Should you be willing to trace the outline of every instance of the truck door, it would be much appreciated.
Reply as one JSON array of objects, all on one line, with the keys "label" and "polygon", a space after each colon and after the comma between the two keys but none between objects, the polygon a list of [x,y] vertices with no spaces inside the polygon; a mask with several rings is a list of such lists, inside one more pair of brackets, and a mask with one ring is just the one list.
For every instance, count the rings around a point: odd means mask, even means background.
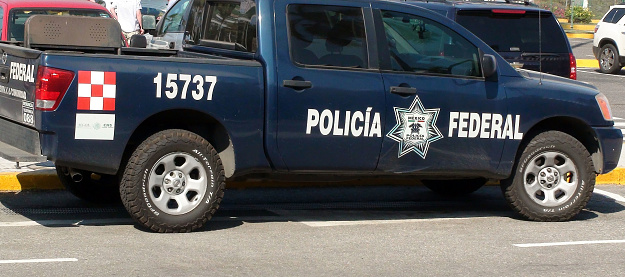
[{"label": "truck door", "polygon": [[368,39],[365,30],[364,10],[366,3],[342,3],[338,6],[332,1],[317,1],[313,3],[297,1],[275,1],[278,88],[277,93],[277,144],[279,152],[289,171],[373,171],[376,167],[382,142],[385,118],[385,106],[384,89],[381,76],[376,67],[377,59],[369,59]]},{"label": "truck door", "polygon": [[[383,4],[374,3],[374,15],[377,30],[384,30],[379,36],[382,75],[384,80],[387,104],[386,110],[387,116],[384,142],[378,170],[387,172],[424,173],[440,173],[465,175],[475,173],[492,172],[496,170],[500,160],[505,139],[520,139],[522,135],[518,133],[520,116],[506,115],[505,92],[496,81],[487,81],[482,75],[479,49],[469,40],[443,24],[427,17],[439,18],[427,13],[393,10],[392,6],[385,8]],[[441,22],[452,22],[440,18]]]}]

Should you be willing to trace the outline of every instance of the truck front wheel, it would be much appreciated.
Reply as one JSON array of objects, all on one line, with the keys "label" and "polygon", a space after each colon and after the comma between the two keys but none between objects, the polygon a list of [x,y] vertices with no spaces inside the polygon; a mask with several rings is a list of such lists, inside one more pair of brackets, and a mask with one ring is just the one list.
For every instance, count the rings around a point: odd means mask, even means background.
[{"label": "truck front wheel", "polygon": [[146,139],[133,153],[128,162],[124,172],[120,186],[120,192],[122,201],[129,213],[139,224],[156,232],[190,232],[203,226],[212,216],[217,209],[223,197],[225,182],[224,170],[220,159],[215,149],[202,137],[189,131],[173,129],[159,132]]},{"label": "truck front wheel", "polygon": [[533,138],[525,148],[516,164],[511,177],[501,182],[502,190],[511,207],[526,219],[537,221],[564,221],[569,220],[575,216],[585,207],[591,196],[595,183],[595,175],[591,158],[586,148],[577,140],[568,134],[557,131],[549,131],[540,134]]}]

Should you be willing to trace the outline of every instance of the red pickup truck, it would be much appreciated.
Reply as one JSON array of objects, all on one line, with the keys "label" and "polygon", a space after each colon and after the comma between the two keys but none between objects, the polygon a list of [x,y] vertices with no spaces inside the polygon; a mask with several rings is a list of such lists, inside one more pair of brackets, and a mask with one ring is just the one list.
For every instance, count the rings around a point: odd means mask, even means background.
[{"label": "red pickup truck", "polygon": [[24,41],[24,24],[30,16],[39,14],[50,15],[68,15],[98,17],[111,17],[109,12],[101,5],[85,0],[57,0],[53,1],[39,0],[0,0],[0,12],[2,22],[0,26],[1,30],[1,35],[0,39],[4,41]]}]

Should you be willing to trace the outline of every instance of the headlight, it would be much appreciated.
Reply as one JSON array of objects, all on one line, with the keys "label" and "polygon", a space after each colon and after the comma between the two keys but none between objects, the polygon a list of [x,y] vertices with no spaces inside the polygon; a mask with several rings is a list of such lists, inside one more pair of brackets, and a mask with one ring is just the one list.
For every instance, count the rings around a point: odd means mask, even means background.
[{"label": "headlight", "polygon": [[608,121],[613,121],[611,110],[608,99],[607,98],[604,94],[600,93],[595,96],[595,98],[600,109],[604,119]]}]

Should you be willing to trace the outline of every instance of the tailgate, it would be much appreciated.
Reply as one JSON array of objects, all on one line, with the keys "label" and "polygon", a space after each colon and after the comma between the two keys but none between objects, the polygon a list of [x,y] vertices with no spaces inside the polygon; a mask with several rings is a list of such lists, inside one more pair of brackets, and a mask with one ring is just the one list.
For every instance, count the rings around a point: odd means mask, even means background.
[{"label": "tailgate", "polygon": [[34,50],[16,46],[6,45],[0,45],[0,117],[28,126],[35,127],[36,125],[34,113],[35,102],[35,83],[37,75],[37,65],[41,51]]},{"label": "tailgate", "polygon": [[45,157],[41,156],[41,150],[39,140],[39,134],[36,129],[37,123],[35,112],[35,83],[37,75],[37,67],[41,51],[34,50],[12,45],[0,44],[0,130],[0,156],[6,159],[19,162],[36,161],[44,161]]}]

